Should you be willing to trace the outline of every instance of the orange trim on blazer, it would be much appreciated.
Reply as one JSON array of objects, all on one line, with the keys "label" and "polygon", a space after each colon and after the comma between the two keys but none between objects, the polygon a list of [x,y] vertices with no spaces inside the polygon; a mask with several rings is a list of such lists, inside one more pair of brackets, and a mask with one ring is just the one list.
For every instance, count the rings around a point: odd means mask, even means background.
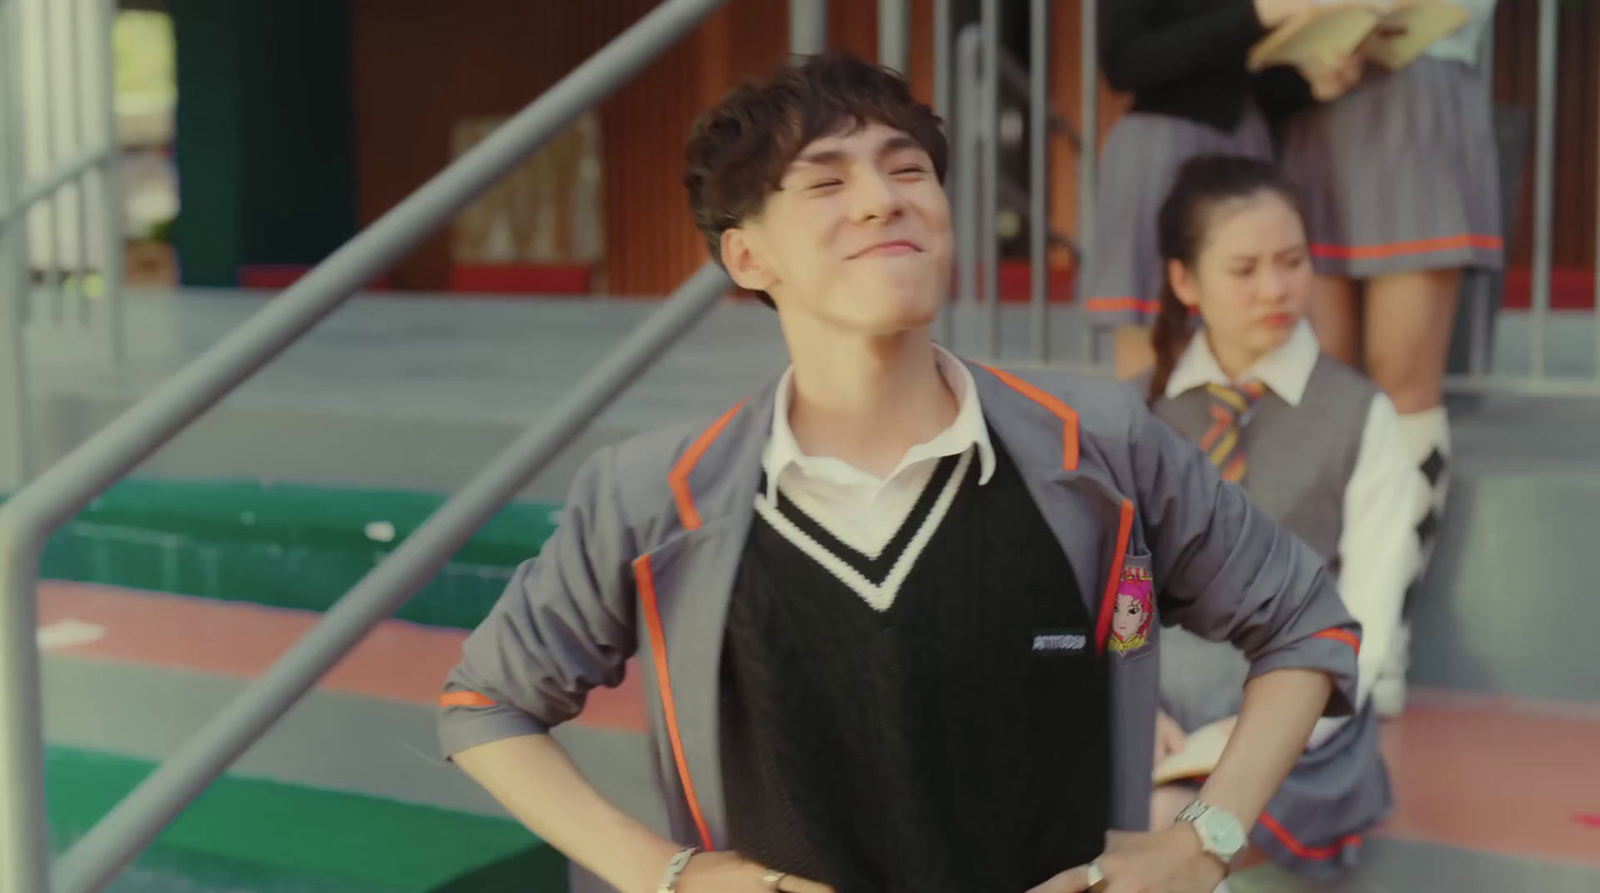
[{"label": "orange trim on blazer", "polygon": [[1076,470],[1079,460],[1078,415],[1073,409],[1058,398],[1045,392],[1008,372],[999,369],[983,366],[988,371],[1014,390],[1034,401],[1063,420],[1063,459],[1062,466],[1064,470]]},{"label": "orange trim on blazer", "polygon": [[1130,500],[1124,500],[1121,510],[1115,559],[1103,593],[1096,631],[1097,654],[1103,654],[1112,628],[1119,585],[1126,563],[1126,555],[1135,516],[1135,506]]},{"label": "orange trim on blazer", "polygon": [[689,532],[698,529],[702,524],[688,482],[688,477],[705,452],[744,405],[743,401],[730,409],[697,438],[680,458],[669,475],[669,485],[672,491],[684,529]]},{"label": "orange trim on blazer", "polygon": [[702,848],[708,851],[713,849],[710,831],[700,806],[690,773],[680,733],[676,708],[671,686],[664,631],[649,556],[645,555],[635,560],[633,566],[643,613],[651,646],[667,731],[680,779],[691,814],[701,839]]}]

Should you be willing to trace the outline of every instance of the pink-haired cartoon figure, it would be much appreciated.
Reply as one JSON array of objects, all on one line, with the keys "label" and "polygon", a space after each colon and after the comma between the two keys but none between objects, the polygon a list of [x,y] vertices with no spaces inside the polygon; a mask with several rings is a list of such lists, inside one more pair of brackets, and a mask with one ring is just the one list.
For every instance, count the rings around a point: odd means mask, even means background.
[{"label": "pink-haired cartoon figure", "polygon": [[1130,566],[1125,568],[1118,589],[1107,648],[1115,652],[1130,652],[1147,645],[1153,610],[1153,579],[1148,569]]}]

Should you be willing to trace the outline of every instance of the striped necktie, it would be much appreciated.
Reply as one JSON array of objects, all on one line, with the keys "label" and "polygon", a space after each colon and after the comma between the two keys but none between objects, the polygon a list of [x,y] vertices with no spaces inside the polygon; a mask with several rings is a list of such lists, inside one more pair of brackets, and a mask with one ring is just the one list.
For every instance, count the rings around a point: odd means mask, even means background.
[{"label": "striped necktie", "polygon": [[1200,445],[1225,480],[1242,483],[1246,469],[1246,459],[1240,440],[1241,419],[1265,392],[1265,386],[1258,382],[1248,382],[1236,387],[1216,384],[1206,385],[1212,399],[1211,410],[1213,425],[1202,438]]}]

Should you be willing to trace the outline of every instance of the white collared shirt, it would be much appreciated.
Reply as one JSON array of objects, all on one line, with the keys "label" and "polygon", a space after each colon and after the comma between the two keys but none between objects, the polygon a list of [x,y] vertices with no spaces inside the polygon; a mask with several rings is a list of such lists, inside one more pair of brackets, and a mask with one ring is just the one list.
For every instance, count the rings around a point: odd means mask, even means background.
[{"label": "white collared shirt", "polygon": [[909,448],[894,470],[881,479],[837,458],[806,455],[795,438],[789,422],[793,383],[792,366],[780,379],[775,400],[772,430],[763,461],[769,502],[779,493],[846,545],[866,555],[876,555],[888,544],[912,510],[941,458],[975,450],[980,464],[980,483],[987,483],[995,468],[994,452],[971,371],[957,357],[938,345],[934,346],[941,375],[958,400],[958,414],[950,426],[930,440]]},{"label": "white collared shirt", "polygon": [[[1358,659],[1357,708],[1364,704],[1399,627],[1405,591],[1415,572],[1414,508],[1422,479],[1413,461],[1392,402],[1381,392],[1374,397],[1363,430],[1357,461],[1345,490],[1343,521],[1338,547],[1341,564],[1339,588],[1348,611],[1362,625],[1362,641]],[[1264,357],[1242,375],[1239,382],[1231,382],[1214,357],[1203,332],[1197,333],[1175,366],[1165,393],[1169,399],[1204,385],[1260,382],[1292,407],[1299,407],[1321,350],[1309,323],[1303,321],[1281,347]],[[1327,739],[1345,720],[1320,720],[1310,742],[1313,747]]]}]

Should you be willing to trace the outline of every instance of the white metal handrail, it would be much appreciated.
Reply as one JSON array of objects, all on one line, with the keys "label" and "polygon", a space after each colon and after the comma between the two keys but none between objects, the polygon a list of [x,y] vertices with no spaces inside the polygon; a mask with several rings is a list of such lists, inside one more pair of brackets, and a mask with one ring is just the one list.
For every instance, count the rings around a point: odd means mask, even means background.
[{"label": "white metal handrail", "polygon": [[[116,373],[123,364],[122,214],[119,206],[121,154],[116,135],[112,34],[117,8],[116,0],[67,0],[40,5],[44,38],[35,47],[45,63],[37,69],[43,92],[44,154],[52,169],[25,181],[26,72],[22,63],[22,0],[0,0],[0,190],[0,351],[7,356],[0,370],[0,414],[13,416],[0,442],[0,481],[20,483],[34,472],[24,328],[33,307],[33,259],[29,254],[28,223],[36,211],[47,215],[44,235],[49,248],[43,272],[54,320],[65,320],[65,286],[71,281],[78,326],[88,326],[92,317],[90,297],[90,225],[93,217],[107,254],[99,266],[106,363]],[[79,34],[85,8],[94,13],[91,27],[102,63],[94,83],[83,84]],[[54,91],[52,48],[65,46],[65,67],[69,78],[65,91]],[[85,134],[90,92],[98,95],[97,135]],[[76,263],[69,263],[62,246],[75,238]],[[68,208],[76,211],[77,233],[69,232]],[[56,117],[67,123],[65,139],[55,131]],[[90,185],[101,199],[91,213]],[[53,39],[64,31],[65,41]]]},{"label": "white metal handrail", "polygon": [[723,4],[726,0],[666,0],[252,317],[0,507],[0,791],[0,893],[93,893],[113,877],[366,632],[425,583],[472,532],[505,503],[648,364],[686,331],[726,289],[726,279],[713,267],[701,271],[589,374],[543,423],[528,432],[446,504],[323,617],[312,631],[77,843],[48,872],[35,596],[40,553],[47,536],[65,520],[305,334],[365,283],[382,272],[580,114],[607,96]]},{"label": "white metal handrail", "polygon": [[[581,381],[552,414],[514,443],[344,597],[315,628],[63,857],[51,875],[46,866],[35,594],[40,551],[50,532],[274,358],[584,110],[597,103],[727,0],[667,0],[347,245],[0,508],[0,791],[0,893],[91,893],[101,887],[368,631],[434,574],[462,542],[711,307],[729,283],[715,267],[705,267]],[[993,249],[973,242],[993,239],[992,223],[973,225],[968,194],[980,181],[975,143],[995,144],[998,128],[994,104],[974,94],[955,136],[962,212],[962,287],[975,292],[979,252],[991,260],[981,274],[996,276]],[[961,69],[971,76],[950,84],[951,0],[935,0],[935,101],[948,113],[954,89],[981,90],[996,83],[999,3],[985,0],[982,27],[962,40]],[[1084,0],[1078,240],[1084,252],[1093,251],[1098,72],[1095,44],[1096,0]],[[1547,217],[1552,205],[1556,0],[1541,0],[1536,204]],[[1543,332],[1550,301],[1550,228],[1547,220],[1535,234],[1535,386],[1544,386]],[[826,45],[826,0],[791,0],[792,49],[813,52]],[[0,195],[0,207],[22,210],[59,178],[70,180],[76,160],[35,185]],[[1035,85],[1048,58],[1047,27],[1036,28],[1031,65]],[[19,184],[17,152],[0,145],[0,184]],[[883,34],[882,57],[904,67],[905,34]],[[22,226],[0,226],[0,259],[17,253]],[[885,24],[904,29],[903,0],[879,0]],[[1031,116],[1048,115],[1048,90],[1030,90]],[[0,29],[14,26],[18,0],[0,0]],[[18,108],[13,77],[0,97],[13,124]],[[1034,0],[1031,15],[1047,24],[1047,1]],[[1032,245],[1036,272],[1046,246]],[[102,51],[110,58],[109,30]]]}]

